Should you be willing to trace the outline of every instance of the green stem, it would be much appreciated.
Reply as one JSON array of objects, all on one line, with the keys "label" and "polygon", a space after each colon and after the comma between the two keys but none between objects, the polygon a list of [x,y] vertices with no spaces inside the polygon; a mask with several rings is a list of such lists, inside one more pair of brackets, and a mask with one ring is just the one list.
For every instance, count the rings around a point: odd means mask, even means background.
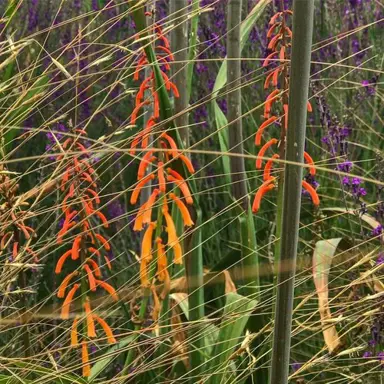
[{"label": "green stem", "polygon": [[291,339],[292,317],[297,250],[299,227],[303,168],[295,164],[303,162],[307,112],[306,107],[308,96],[313,26],[314,0],[293,0],[293,32],[289,100],[288,127],[286,159],[290,162],[285,165],[285,174],[280,255],[276,306],[270,384],[287,384],[288,380]]}]

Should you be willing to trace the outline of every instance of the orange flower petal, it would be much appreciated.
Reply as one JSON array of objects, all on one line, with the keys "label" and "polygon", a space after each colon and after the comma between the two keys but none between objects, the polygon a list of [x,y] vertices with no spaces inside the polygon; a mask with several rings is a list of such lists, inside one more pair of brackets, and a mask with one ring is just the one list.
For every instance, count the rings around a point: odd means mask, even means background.
[{"label": "orange flower petal", "polygon": [[266,164],[264,169],[263,180],[266,181],[270,179],[271,178],[271,174],[270,174],[273,163],[273,160],[276,159],[280,158],[281,157],[277,154],[274,154],[271,159],[268,160]]},{"label": "orange flower petal", "polygon": [[276,179],[273,177],[268,180],[264,182],[258,190],[255,196],[255,198],[252,207],[252,212],[257,213],[260,207],[261,201],[263,197],[268,191],[272,190],[275,186],[272,182]]},{"label": "orange flower petal", "polygon": [[55,272],[57,274],[59,274],[61,272],[63,265],[66,260],[72,253],[72,249],[70,249],[61,256],[58,261],[56,265]]},{"label": "orange flower petal", "polygon": [[59,287],[57,295],[58,298],[64,298],[65,294],[65,291],[70,281],[73,277],[78,275],[78,273],[77,271],[73,271],[73,272],[67,275],[63,280]]},{"label": "orange flower petal", "polygon": [[82,373],[84,377],[89,377],[91,373],[91,367],[89,363],[89,357],[88,353],[87,344],[85,341],[82,341],[81,346],[82,344]]},{"label": "orange flower petal", "polygon": [[77,236],[74,241],[72,247],[72,260],[77,260],[79,257],[79,253],[80,245],[82,240],[82,236]]},{"label": "orange flower petal", "polygon": [[182,216],[183,221],[185,226],[193,226],[194,222],[192,220],[187,207],[186,206],[174,193],[170,193],[169,196],[176,204],[179,209]]},{"label": "orange flower petal", "polygon": [[87,328],[87,333],[88,337],[96,337],[95,325],[94,323],[93,316],[89,300],[87,297],[86,300],[84,304],[84,309],[86,314]]},{"label": "orange flower petal", "polygon": [[185,181],[181,181],[177,179],[170,175],[168,177],[167,175],[167,180],[176,184],[179,189],[180,189],[186,200],[187,204],[192,205],[193,203],[193,199],[190,193],[188,186]]},{"label": "orange flower petal", "polygon": [[302,181],[302,185],[304,188],[310,195],[315,206],[319,206],[320,202],[319,196],[318,195],[316,191],[309,183],[304,180]]},{"label": "orange flower petal", "polygon": [[80,286],[81,285],[76,283],[68,293],[66,297],[62,306],[62,308],[61,315],[62,319],[68,319],[69,317],[70,306],[72,302],[74,296],[77,290]]},{"label": "orange flower petal", "polygon": [[148,226],[144,234],[142,242],[141,253],[141,260],[147,263],[148,262],[152,260],[152,240],[153,232],[156,227],[156,223],[152,222]]},{"label": "orange flower petal", "polygon": [[95,234],[95,236],[102,244],[106,251],[110,251],[110,246],[108,242],[103,236],[99,234]]},{"label": "orange flower petal", "polygon": [[101,277],[101,272],[99,267],[97,263],[97,262],[90,258],[87,258],[86,262],[90,264],[92,266],[95,276],[100,277]]},{"label": "orange flower petal", "polygon": [[77,330],[78,322],[78,317],[75,317],[71,328],[71,332],[70,336],[71,340],[70,346],[73,347],[78,346],[78,334]]},{"label": "orange flower petal", "polygon": [[260,145],[262,136],[264,130],[271,125],[277,120],[278,120],[278,117],[274,116],[271,117],[261,124],[256,134],[255,139],[255,143],[256,145]]},{"label": "orange flower petal", "polygon": [[83,267],[83,268],[86,272],[88,277],[88,280],[91,292],[92,291],[96,291],[96,281],[94,276],[93,275],[92,271],[89,266],[90,265],[85,264]]},{"label": "orange flower petal", "polygon": [[308,165],[309,164],[310,166],[309,171],[312,176],[314,176],[316,173],[316,168],[314,166],[314,162],[311,156],[306,152],[304,152],[304,158]]},{"label": "orange flower petal", "polygon": [[274,138],[270,140],[265,144],[263,146],[260,150],[257,156],[258,156],[257,160],[256,161],[256,167],[257,169],[261,169],[262,165],[262,157],[264,157],[265,153],[269,147],[278,143],[278,140]]},{"label": "orange flower petal", "polygon": [[118,297],[115,289],[109,284],[101,280],[96,280],[97,285],[101,286],[101,287],[109,293],[116,302],[118,299]]},{"label": "orange flower petal", "polygon": [[144,185],[155,178],[154,174],[150,174],[145,177],[138,183],[137,184],[134,189],[131,196],[130,202],[132,205],[136,204],[137,201],[141,191]]},{"label": "orange flower petal", "polygon": [[96,315],[94,315],[94,319],[98,322],[103,329],[105,333],[107,336],[107,342],[111,344],[116,343],[116,340],[111,329],[105,320]]},{"label": "orange flower petal", "polygon": [[164,210],[163,209],[163,214],[165,218],[167,226],[168,240],[168,246],[172,248],[174,252],[174,263],[177,264],[182,264],[182,251],[176,231],[176,228],[172,218],[168,211]]}]

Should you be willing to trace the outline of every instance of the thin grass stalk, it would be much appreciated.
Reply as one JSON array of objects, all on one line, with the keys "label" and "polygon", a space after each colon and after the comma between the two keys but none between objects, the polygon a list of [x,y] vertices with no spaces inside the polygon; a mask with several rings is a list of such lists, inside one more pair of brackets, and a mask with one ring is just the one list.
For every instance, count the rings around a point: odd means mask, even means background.
[{"label": "thin grass stalk", "polygon": [[189,148],[188,113],[185,112],[187,109],[189,102],[188,92],[181,91],[186,89],[187,83],[188,67],[187,63],[188,59],[188,25],[187,21],[188,9],[188,0],[170,1],[170,14],[175,20],[175,26],[171,33],[170,44],[171,42],[171,50],[174,54],[175,62],[173,65],[173,81],[178,89],[181,90],[180,97],[174,99],[174,113],[179,116],[174,119],[179,132],[180,138],[185,148]]},{"label": "thin grass stalk", "polygon": [[188,65],[187,80],[186,97],[189,104],[192,88],[192,82],[195,59],[197,51],[197,34],[198,28],[199,16],[200,0],[192,0],[192,8],[191,10],[192,14],[190,36],[189,44]]},{"label": "thin grass stalk", "polygon": [[[274,334],[270,384],[288,384],[289,363],[291,340],[292,317],[298,236],[302,186],[302,167],[287,163],[285,167],[285,176],[281,246],[279,265],[277,299],[275,315]],[[293,0],[293,31],[289,102],[289,112],[286,160],[294,162],[302,162],[304,154],[304,146],[306,127],[307,107],[313,25],[314,0]]]}]

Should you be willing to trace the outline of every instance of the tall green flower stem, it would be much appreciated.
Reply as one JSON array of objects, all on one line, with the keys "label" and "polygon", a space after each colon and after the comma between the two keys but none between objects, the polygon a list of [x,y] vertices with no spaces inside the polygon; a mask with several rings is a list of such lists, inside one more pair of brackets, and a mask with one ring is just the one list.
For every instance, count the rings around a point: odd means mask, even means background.
[{"label": "tall green flower stem", "polygon": [[277,298],[275,314],[274,332],[270,384],[288,384],[288,379],[291,338],[293,300],[300,213],[301,197],[302,167],[295,164],[303,162],[306,125],[308,92],[310,71],[311,49],[313,26],[314,0],[293,0],[293,32],[290,79],[287,146],[286,155],[285,175],[280,256],[278,268],[278,279]]},{"label": "tall green flower stem", "polygon": [[[227,95],[229,135],[228,134],[229,152],[239,154],[244,154],[243,147],[241,93],[241,52],[242,48],[241,43],[242,0],[228,0],[227,23],[228,30],[227,39]],[[258,260],[255,248],[255,240],[254,229],[250,234],[250,229],[253,228],[253,219],[249,204],[248,192],[244,158],[240,156],[231,156],[230,159],[232,194],[238,204],[237,211],[240,222],[241,237],[243,274],[244,292],[247,296],[251,295],[257,298],[259,286]]]},{"label": "tall green flower stem", "polygon": [[174,28],[171,32],[170,38],[171,48],[175,58],[175,62],[173,64],[172,73],[173,81],[180,91],[180,96],[174,99],[174,112],[176,116],[175,123],[178,128],[179,134],[184,147],[185,148],[189,148],[188,114],[186,111],[189,103],[189,97],[188,93],[184,91],[187,85],[188,67],[187,63],[188,59],[188,25],[187,21],[188,11],[188,0],[170,1],[170,12],[171,16],[174,21]]}]

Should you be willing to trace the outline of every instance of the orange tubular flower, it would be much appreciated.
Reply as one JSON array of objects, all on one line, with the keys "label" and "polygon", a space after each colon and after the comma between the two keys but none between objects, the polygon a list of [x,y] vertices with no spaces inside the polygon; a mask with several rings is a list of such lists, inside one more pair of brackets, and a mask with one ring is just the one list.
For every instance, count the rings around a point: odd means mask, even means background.
[{"label": "orange tubular flower", "polygon": [[84,304],[84,309],[86,314],[87,328],[87,333],[88,337],[96,337],[95,325],[94,323],[93,316],[91,308],[89,301],[89,299],[87,298]]},{"label": "orange tubular flower", "polygon": [[256,134],[255,139],[255,143],[256,145],[260,145],[261,143],[262,135],[264,130],[271,125],[277,120],[278,120],[278,117],[274,116],[271,117],[263,123],[260,126]]},{"label": "orange tubular flower", "polygon": [[57,274],[61,273],[62,268],[64,263],[68,257],[72,254],[72,249],[63,254],[59,259],[56,265],[55,272]]},{"label": "orange tubular flower", "polygon": [[163,214],[165,218],[167,224],[168,240],[168,246],[172,248],[173,248],[174,254],[174,263],[177,264],[182,264],[182,251],[176,231],[175,225],[171,216],[166,210],[163,210]]},{"label": "orange tubular flower", "polygon": [[156,227],[156,223],[154,222],[153,222],[148,225],[148,226],[143,237],[141,253],[141,260],[147,263],[148,262],[152,260],[152,241],[153,231]]},{"label": "orange tubular flower", "polygon": [[17,257],[18,253],[18,242],[14,242],[13,246],[12,255],[14,261]]},{"label": "orange tubular flower", "polygon": [[89,357],[88,353],[87,344],[85,341],[82,341],[81,346],[82,344],[82,373],[84,377],[89,377],[91,373],[91,368],[89,362]]},{"label": "orange tubular flower", "polygon": [[155,160],[156,160],[156,157],[153,156],[153,151],[148,151],[143,157],[140,163],[138,171],[138,180],[141,180],[145,175],[146,170],[149,165]]},{"label": "orange tubular flower", "polygon": [[101,286],[102,288],[108,292],[115,301],[119,300],[115,289],[109,284],[101,280],[96,280],[97,285]]},{"label": "orange tubular flower", "polygon": [[193,199],[191,195],[188,187],[185,181],[181,181],[177,179],[170,175],[168,177],[167,175],[167,180],[176,184],[179,189],[180,189],[186,200],[187,204],[192,205],[193,203]]},{"label": "orange tubular flower", "polygon": [[194,223],[191,218],[187,207],[185,205],[174,193],[170,193],[169,196],[176,204],[179,209],[182,216],[183,220],[185,226],[192,226],[195,224]]},{"label": "orange tubular flower", "polygon": [[278,159],[281,157],[277,154],[274,154],[271,159],[268,160],[266,164],[264,169],[263,180],[266,181],[270,179],[271,178],[271,174],[270,174],[273,163],[273,160]]},{"label": "orange tubular flower", "polygon": [[75,317],[75,318],[72,325],[71,330],[71,337],[70,335],[71,341],[70,346],[73,347],[79,346],[78,345],[78,333],[77,329],[78,325],[78,317]]},{"label": "orange tubular flower", "polygon": [[265,153],[269,147],[278,143],[278,140],[274,138],[270,140],[260,149],[260,150],[257,156],[258,156],[257,160],[256,161],[256,167],[257,169],[261,169],[262,165],[262,157],[264,157]]},{"label": "orange tubular flower", "polygon": [[98,322],[103,329],[105,333],[107,336],[107,340],[109,344],[113,344],[116,343],[116,340],[111,329],[105,320],[96,315],[93,315],[94,319]]},{"label": "orange tubular flower", "polygon": [[64,278],[59,287],[59,289],[57,295],[58,298],[64,298],[65,295],[65,291],[70,281],[73,277],[78,275],[78,273],[79,272],[75,271],[71,273]]},{"label": "orange tubular flower", "polygon": [[167,259],[164,245],[163,245],[161,237],[156,239],[157,247],[157,264],[158,268],[157,275],[158,279],[162,282],[163,281],[167,278],[168,274],[167,267]]},{"label": "orange tubular flower", "polygon": [[159,195],[160,191],[159,189],[154,189],[146,204],[144,213],[143,214],[142,223],[145,224],[150,223],[151,221],[152,212],[152,208],[155,202],[158,195]]},{"label": "orange tubular flower", "polygon": [[275,188],[275,184],[272,183],[275,181],[275,177],[273,177],[268,180],[264,182],[258,190],[255,196],[255,198],[252,207],[252,212],[257,213],[260,208],[261,201],[264,195],[269,191]]},{"label": "orange tubular flower", "polygon": [[309,183],[304,180],[302,181],[302,185],[304,188],[310,195],[315,206],[319,206],[320,202],[319,196],[318,195],[316,191]]},{"label": "orange tubular flower", "polygon": [[96,291],[96,281],[94,276],[93,275],[92,271],[88,265],[86,263],[83,267],[83,268],[86,272],[88,277],[89,286],[91,291]]},{"label": "orange tubular flower", "polygon": [[88,263],[92,266],[94,274],[96,275],[94,276],[100,277],[102,276],[101,273],[100,269],[97,263],[92,259],[89,258],[85,261]]},{"label": "orange tubular flower", "polygon": [[71,254],[72,260],[77,260],[79,257],[79,250],[82,239],[82,236],[77,236],[74,241],[72,246],[72,250]]},{"label": "orange tubular flower", "polygon": [[310,165],[310,169],[309,171],[312,176],[315,176],[316,174],[316,168],[314,166],[314,162],[311,156],[306,152],[304,152],[304,158],[307,163],[308,164]]},{"label": "orange tubular flower", "polygon": [[164,175],[164,163],[162,162],[158,162],[158,171],[159,188],[161,192],[165,193],[166,191],[166,181]]},{"label": "orange tubular flower", "polygon": [[138,183],[137,184],[132,193],[131,197],[130,202],[132,205],[136,204],[137,201],[141,191],[145,184],[154,179],[155,177],[152,173],[144,178]]},{"label": "orange tubular flower", "polygon": [[110,251],[110,246],[108,242],[103,236],[99,234],[95,234],[95,236],[102,244],[106,251]]},{"label": "orange tubular flower", "polygon": [[68,319],[69,317],[70,306],[72,302],[74,295],[80,286],[81,285],[76,283],[69,292],[66,297],[62,306],[62,308],[61,315],[62,319]]},{"label": "orange tubular flower", "polygon": [[194,172],[195,174],[195,170],[192,164],[192,163],[188,157],[184,155],[180,154],[179,157],[184,163],[186,166],[189,172],[193,174]]}]

